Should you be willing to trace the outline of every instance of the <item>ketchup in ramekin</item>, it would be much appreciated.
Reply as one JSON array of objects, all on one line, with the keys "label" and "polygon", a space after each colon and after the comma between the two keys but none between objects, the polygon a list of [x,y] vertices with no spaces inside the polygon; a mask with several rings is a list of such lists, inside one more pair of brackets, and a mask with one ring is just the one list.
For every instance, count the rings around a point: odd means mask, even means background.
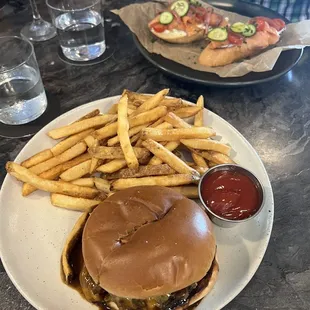
[{"label": "ketchup in ramekin", "polygon": [[213,222],[221,226],[228,227],[232,226],[232,223],[242,222],[256,215],[261,209],[263,202],[263,189],[261,184],[255,176],[249,171],[241,166],[228,164],[229,165],[220,165],[210,169],[202,176],[199,185],[199,194],[201,200]]}]

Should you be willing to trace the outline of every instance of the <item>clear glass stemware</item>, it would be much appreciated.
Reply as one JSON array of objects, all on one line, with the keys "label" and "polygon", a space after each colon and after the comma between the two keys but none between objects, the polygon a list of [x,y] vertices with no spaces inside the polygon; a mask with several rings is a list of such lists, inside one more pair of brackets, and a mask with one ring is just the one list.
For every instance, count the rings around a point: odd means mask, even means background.
[{"label": "clear glass stemware", "polygon": [[50,39],[56,36],[56,30],[54,26],[50,23],[42,19],[38,10],[35,0],[30,0],[30,4],[32,9],[33,21],[22,28],[21,33],[22,36],[30,40],[31,41],[45,41]]}]

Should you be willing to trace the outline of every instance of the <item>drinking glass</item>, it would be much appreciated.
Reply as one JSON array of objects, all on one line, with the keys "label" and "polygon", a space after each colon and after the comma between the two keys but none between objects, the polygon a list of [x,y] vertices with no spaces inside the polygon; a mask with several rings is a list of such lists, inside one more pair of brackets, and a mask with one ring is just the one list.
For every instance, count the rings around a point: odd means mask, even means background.
[{"label": "drinking glass", "polygon": [[56,36],[56,30],[54,26],[50,23],[42,19],[37,8],[37,6],[35,0],[30,0],[30,6],[31,4],[33,18],[32,22],[23,27],[21,31],[21,35],[26,38],[32,41],[38,42],[41,41],[45,41],[50,39]]},{"label": "drinking glass", "polygon": [[75,61],[86,61],[94,59],[98,57],[104,53],[106,49],[104,29],[104,21],[102,15],[102,7],[101,0],[47,0],[47,3],[53,24],[55,25],[58,34],[60,45],[64,55],[69,59]]},{"label": "drinking glass", "polygon": [[16,36],[4,36],[0,38],[0,122],[11,125],[25,124],[39,117],[45,110],[47,106],[47,100],[35,55],[33,46],[30,41]]}]

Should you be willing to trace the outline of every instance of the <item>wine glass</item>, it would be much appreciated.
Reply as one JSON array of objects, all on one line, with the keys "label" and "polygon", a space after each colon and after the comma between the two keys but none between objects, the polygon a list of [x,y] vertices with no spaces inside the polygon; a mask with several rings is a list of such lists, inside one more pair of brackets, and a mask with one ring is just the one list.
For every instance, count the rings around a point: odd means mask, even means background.
[{"label": "wine glass", "polygon": [[31,41],[45,41],[50,39],[56,36],[56,30],[54,26],[50,23],[42,19],[36,5],[35,0],[30,0],[30,4],[32,9],[33,21],[22,28],[21,33],[22,36],[30,40]]}]

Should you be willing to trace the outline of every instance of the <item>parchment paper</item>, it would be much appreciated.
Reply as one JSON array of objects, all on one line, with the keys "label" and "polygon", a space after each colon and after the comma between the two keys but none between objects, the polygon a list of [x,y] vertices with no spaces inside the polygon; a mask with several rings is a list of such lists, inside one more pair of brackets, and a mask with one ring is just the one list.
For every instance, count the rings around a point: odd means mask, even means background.
[{"label": "parchment paper", "polygon": [[[150,2],[134,4],[122,8],[119,10],[113,10],[112,12],[118,15],[129,28],[137,37],[143,46],[151,53],[155,53],[188,67],[196,70],[215,73],[221,77],[235,77],[242,76],[252,71],[259,72],[272,70],[281,52],[290,49],[300,49],[310,45],[310,20],[307,20],[292,24],[288,24],[286,29],[281,36],[280,40],[275,47],[271,48],[256,56],[237,63],[215,68],[202,66],[198,62],[198,57],[207,44],[206,40],[188,44],[173,44],[165,42],[159,39],[155,40],[147,25],[155,17],[157,12],[161,11],[165,6],[160,3]],[[224,16],[229,18],[230,24],[238,21],[245,22],[250,18],[244,16],[214,8],[214,11]],[[208,7],[209,5],[203,3],[203,6]]]}]

